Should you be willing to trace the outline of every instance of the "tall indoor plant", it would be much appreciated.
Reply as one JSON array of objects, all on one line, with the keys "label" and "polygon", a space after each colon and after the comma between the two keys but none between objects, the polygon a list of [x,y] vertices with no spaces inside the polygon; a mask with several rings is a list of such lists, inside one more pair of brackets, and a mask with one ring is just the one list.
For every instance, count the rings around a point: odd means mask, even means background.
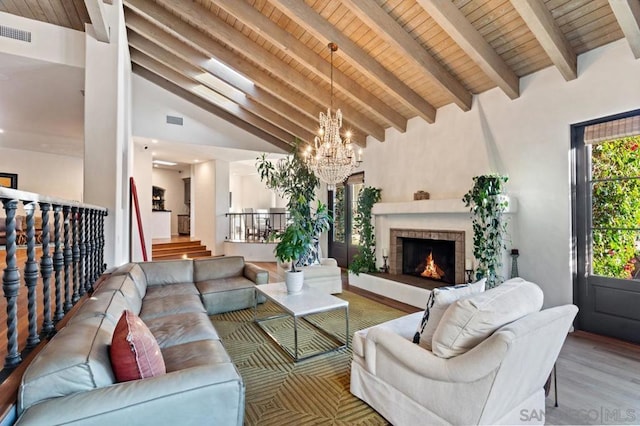
[{"label": "tall indoor plant", "polygon": [[305,266],[319,260],[319,235],[328,230],[332,219],[325,204],[318,200],[316,206],[312,209],[312,202],[320,182],[314,174],[306,165],[297,147],[291,155],[279,160],[275,163],[267,159],[265,154],[258,158],[256,166],[261,179],[269,188],[288,200],[287,206],[290,216],[287,226],[283,231],[272,234],[271,238],[278,241],[275,250],[275,257],[283,263],[290,262],[291,266],[288,275],[298,274],[300,277],[303,273],[296,268],[300,266]]},{"label": "tall indoor plant", "polygon": [[487,278],[486,284],[488,288],[494,287],[502,281],[499,271],[502,266],[503,251],[506,247],[505,240],[507,236],[507,222],[503,216],[509,202],[504,195],[504,185],[508,180],[507,176],[496,174],[488,174],[473,177],[474,185],[464,196],[462,200],[472,213],[474,256],[478,263],[476,270],[476,279]]},{"label": "tall indoor plant", "polygon": [[374,227],[372,223],[372,209],[374,204],[380,201],[381,197],[381,188],[363,187],[358,196],[357,211],[354,220],[356,228],[360,236],[360,248],[359,253],[355,255],[349,267],[350,271],[357,275],[361,272],[376,272],[375,253],[375,238]]}]

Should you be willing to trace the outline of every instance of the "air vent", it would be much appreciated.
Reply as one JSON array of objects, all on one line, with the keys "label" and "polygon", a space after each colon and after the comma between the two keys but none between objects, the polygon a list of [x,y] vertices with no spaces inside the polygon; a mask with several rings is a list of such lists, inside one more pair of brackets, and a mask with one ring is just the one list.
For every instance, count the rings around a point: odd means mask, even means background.
[{"label": "air vent", "polygon": [[166,120],[168,124],[180,125],[181,127],[183,124],[183,119],[182,117],[170,116],[168,114]]},{"label": "air vent", "polygon": [[2,25],[0,25],[0,36],[13,39],[27,42],[31,43],[31,32],[17,29],[9,27]]}]

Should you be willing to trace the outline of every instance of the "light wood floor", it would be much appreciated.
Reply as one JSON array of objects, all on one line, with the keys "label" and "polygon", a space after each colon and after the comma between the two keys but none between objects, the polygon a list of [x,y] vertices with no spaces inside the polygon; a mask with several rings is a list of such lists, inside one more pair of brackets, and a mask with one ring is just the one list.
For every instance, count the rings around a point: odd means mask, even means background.
[{"label": "light wood floor", "polygon": [[[547,401],[545,419],[547,424],[640,424],[640,346],[618,340],[576,330],[568,336],[557,363],[559,408],[553,407],[554,397],[553,386]],[[343,273],[343,285],[345,289],[390,305],[406,312],[414,312],[419,309],[349,286],[346,273]],[[6,350],[6,318],[4,298],[2,298],[0,316],[0,364],[4,361]],[[275,263],[257,263],[269,271],[271,282],[281,281]],[[26,290],[23,286],[20,290],[21,298],[19,313],[21,323],[26,323]],[[19,266],[22,271],[25,254],[19,252]],[[523,418],[527,416],[532,418],[542,413],[522,412]],[[0,267],[4,269],[4,252],[1,252]],[[21,336],[25,336],[26,328],[20,328]]]}]

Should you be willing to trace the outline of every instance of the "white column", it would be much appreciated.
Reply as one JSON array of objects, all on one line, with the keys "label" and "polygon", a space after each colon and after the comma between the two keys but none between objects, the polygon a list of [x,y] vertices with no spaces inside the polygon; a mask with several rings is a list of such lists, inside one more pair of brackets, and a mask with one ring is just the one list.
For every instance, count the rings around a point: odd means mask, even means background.
[{"label": "white column", "polygon": [[110,211],[105,220],[105,261],[108,267],[119,265],[129,260],[129,205],[128,177],[134,161],[130,155],[131,145],[131,135],[130,112],[131,108],[130,87],[131,71],[122,4],[120,0],[115,0],[112,5],[105,5],[106,18],[110,27],[111,41],[107,43],[97,41],[91,24],[86,26],[85,103],[84,202],[106,207]]},{"label": "white column", "polygon": [[215,222],[216,226],[214,235],[215,245],[212,249],[215,254],[224,254],[224,242],[228,232],[228,217],[224,216],[229,212],[229,192],[230,188],[229,177],[229,162],[220,160],[215,160]]},{"label": "white column", "polygon": [[191,186],[192,190],[191,207],[191,224],[192,226],[191,235],[199,240],[211,250],[214,255],[215,245],[215,172],[215,161],[208,161],[192,166],[192,175]]}]

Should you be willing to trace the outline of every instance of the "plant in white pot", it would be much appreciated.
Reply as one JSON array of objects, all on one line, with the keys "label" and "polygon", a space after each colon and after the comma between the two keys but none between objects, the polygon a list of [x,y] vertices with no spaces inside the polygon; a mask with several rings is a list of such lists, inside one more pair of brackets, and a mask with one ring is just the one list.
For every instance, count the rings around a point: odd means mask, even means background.
[{"label": "plant in white pot", "polygon": [[297,293],[301,291],[304,280],[304,274],[302,270],[295,268],[298,261],[305,253],[312,242],[312,238],[301,224],[300,218],[298,212],[292,212],[292,220],[285,230],[275,236],[280,239],[275,248],[275,255],[278,260],[283,263],[289,262],[291,268],[285,272],[285,281],[288,293]]},{"label": "plant in white pot", "polygon": [[261,180],[265,182],[268,188],[276,191],[282,196],[288,199],[287,209],[290,215],[287,226],[284,231],[271,234],[270,239],[278,242],[275,249],[275,256],[282,263],[292,262],[288,272],[296,273],[298,267],[308,265],[318,261],[318,243],[320,234],[328,230],[333,219],[324,204],[318,201],[314,212],[310,204],[315,197],[315,192],[319,185],[319,180],[307,166],[296,149],[292,155],[274,163],[266,159],[266,154],[259,157],[256,164]]}]

